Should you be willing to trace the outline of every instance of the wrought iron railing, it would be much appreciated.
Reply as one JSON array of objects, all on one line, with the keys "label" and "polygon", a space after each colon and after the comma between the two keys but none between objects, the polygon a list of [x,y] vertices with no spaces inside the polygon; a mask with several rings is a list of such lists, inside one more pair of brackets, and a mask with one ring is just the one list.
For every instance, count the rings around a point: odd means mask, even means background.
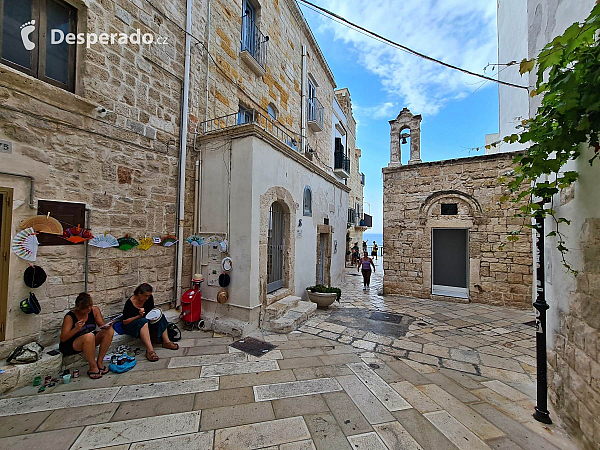
[{"label": "wrought iron railing", "polygon": [[356,212],[354,209],[350,208],[348,210],[348,224],[354,225],[356,222]]},{"label": "wrought iron railing", "polygon": [[241,51],[247,51],[258,63],[263,69],[266,69],[267,53],[267,44],[269,40],[269,37],[264,35],[249,15],[243,15],[242,21]]},{"label": "wrought iron railing", "polygon": [[273,136],[293,149],[298,151],[299,145],[299,138],[294,134],[289,132],[268,117],[255,110],[246,110],[223,116],[199,123],[196,130],[196,134],[206,134],[234,127],[252,123],[258,126]]},{"label": "wrought iron railing", "polygon": [[336,170],[340,169],[345,171],[345,172],[349,174],[350,172],[350,159],[342,152],[334,152],[334,169]]},{"label": "wrought iron railing", "polygon": [[365,186],[365,174],[363,173],[360,174],[361,178],[361,185],[364,186]]},{"label": "wrought iron railing", "polygon": [[310,122],[315,122],[323,130],[324,116],[324,107],[316,97],[308,98],[308,103],[307,120]]}]

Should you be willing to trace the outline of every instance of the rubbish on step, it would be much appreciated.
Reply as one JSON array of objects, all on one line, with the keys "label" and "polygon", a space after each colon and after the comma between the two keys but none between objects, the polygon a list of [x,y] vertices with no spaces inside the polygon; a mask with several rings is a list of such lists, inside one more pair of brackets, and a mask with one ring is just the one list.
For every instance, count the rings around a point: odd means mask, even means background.
[{"label": "rubbish on step", "polygon": [[52,379],[53,378],[49,375],[48,374],[45,378],[44,385],[46,385],[50,384],[50,383]]},{"label": "rubbish on step", "polygon": [[73,372],[72,378],[79,378],[79,376],[80,374],[78,369],[74,369]]},{"label": "rubbish on step", "polygon": [[68,384],[69,383],[71,379],[71,375],[70,374],[66,374],[64,375],[63,375],[62,379],[64,384]]},{"label": "rubbish on step", "polygon": [[41,393],[45,391],[45,386],[40,386],[38,390],[38,393]]},{"label": "rubbish on step", "polygon": [[69,374],[70,374],[70,370],[69,369],[65,369],[62,374],[62,376]]},{"label": "rubbish on step", "polygon": [[41,378],[42,377],[39,376],[35,377],[33,382],[33,386],[39,386],[41,382]]}]

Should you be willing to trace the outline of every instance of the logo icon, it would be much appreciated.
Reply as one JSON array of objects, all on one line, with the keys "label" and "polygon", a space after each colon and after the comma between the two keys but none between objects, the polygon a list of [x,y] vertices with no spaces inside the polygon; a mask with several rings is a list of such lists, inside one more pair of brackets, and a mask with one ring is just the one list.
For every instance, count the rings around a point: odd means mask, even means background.
[{"label": "logo icon", "polygon": [[35,48],[35,43],[29,39],[30,35],[35,31],[35,20],[31,21],[21,25],[21,35],[24,46],[26,50],[30,51]]}]

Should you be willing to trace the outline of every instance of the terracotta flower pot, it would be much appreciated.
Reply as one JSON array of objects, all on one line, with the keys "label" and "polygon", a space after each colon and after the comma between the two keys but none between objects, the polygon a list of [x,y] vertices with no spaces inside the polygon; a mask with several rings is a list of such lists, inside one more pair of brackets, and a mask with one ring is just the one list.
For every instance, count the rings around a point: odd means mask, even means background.
[{"label": "terracotta flower pot", "polygon": [[308,297],[312,302],[316,303],[318,308],[322,309],[326,309],[336,300],[337,294],[335,293],[324,293],[312,292],[307,290]]}]

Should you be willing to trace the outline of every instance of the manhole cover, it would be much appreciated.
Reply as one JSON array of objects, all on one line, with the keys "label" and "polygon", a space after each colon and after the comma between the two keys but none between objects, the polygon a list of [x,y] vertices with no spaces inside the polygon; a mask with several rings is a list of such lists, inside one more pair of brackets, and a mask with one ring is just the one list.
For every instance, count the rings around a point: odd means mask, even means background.
[{"label": "manhole cover", "polygon": [[400,324],[402,320],[402,316],[397,314],[389,313],[378,312],[374,312],[369,318],[369,319],[379,321],[387,322],[391,323]]},{"label": "manhole cover", "polygon": [[267,353],[277,347],[270,343],[258,340],[258,339],[247,337],[234,342],[230,346],[237,349],[256,357],[259,357]]}]

